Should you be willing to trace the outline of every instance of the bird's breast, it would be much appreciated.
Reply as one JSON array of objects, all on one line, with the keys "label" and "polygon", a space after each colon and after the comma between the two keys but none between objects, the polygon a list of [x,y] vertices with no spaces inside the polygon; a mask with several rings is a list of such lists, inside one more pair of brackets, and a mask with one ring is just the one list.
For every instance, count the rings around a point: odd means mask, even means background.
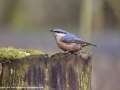
[{"label": "bird's breast", "polygon": [[73,52],[79,51],[80,47],[80,45],[76,43],[71,43],[61,42],[61,40],[59,40],[63,37],[56,37],[56,42],[59,48],[60,48],[65,51],[69,50]]}]

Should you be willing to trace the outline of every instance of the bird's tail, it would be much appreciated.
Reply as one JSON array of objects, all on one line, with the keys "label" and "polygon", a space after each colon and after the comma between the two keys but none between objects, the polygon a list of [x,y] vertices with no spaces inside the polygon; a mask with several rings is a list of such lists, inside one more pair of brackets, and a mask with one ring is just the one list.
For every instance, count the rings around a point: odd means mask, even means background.
[{"label": "bird's tail", "polygon": [[89,46],[89,45],[97,47],[98,46],[90,43],[87,43],[86,41],[87,46]]},{"label": "bird's tail", "polygon": [[97,45],[90,44],[93,46],[97,47]]}]

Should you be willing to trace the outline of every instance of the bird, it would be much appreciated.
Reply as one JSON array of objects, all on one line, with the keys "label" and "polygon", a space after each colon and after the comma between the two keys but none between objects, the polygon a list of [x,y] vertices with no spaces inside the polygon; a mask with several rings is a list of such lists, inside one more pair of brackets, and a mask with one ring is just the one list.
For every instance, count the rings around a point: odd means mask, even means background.
[{"label": "bird", "polygon": [[80,51],[83,47],[88,46],[93,46],[97,47],[98,46],[87,42],[84,40],[80,38],[79,38],[73,34],[70,33],[64,30],[57,28],[55,29],[51,30],[53,29],[49,29],[54,35],[56,42],[59,48],[66,52],[74,53]]}]

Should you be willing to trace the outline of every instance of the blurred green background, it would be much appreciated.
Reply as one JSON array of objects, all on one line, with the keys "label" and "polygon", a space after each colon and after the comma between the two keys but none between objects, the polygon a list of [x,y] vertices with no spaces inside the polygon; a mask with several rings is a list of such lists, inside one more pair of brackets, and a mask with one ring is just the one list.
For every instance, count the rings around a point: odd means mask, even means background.
[{"label": "blurred green background", "polygon": [[6,47],[11,46],[16,48],[29,49],[34,49],[41,50],[46,53],[53,52],[59,52],[63,51],[59,49],[56,44],[53,36],[49,29],[60,28],[72,33],[82,38],[87,41],[98,45],[98,47],[97,48],[93,47],[86,47],[81,51],[87,51],[93,54],[93,61],[92,82],[92,86],[93,90],[120,90],[120,35],[120,0],[0,0],[0,47]]}]

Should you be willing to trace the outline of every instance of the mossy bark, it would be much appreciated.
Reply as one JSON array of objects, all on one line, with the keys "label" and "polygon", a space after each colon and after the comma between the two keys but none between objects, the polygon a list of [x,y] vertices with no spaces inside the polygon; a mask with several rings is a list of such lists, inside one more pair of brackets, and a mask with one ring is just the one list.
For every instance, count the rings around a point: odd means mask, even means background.
[{"label": "mossy bark", "polygon": [[[2,63],[2,69],[0,77],[0,86],[3,87],[15,87],[17,88],[13,90],[18,90],[18,88],[16,87],[41,87],[41,89],[38,89],[39,90],[91,90],[91,71],[92,67],[91,60],[91,55],[87,53],[81,53],[78,55],[71,55],[67,53],[57,53],[59,54],[55,54],[50,57],[47,55],[34,55],[28,56],[24,58],[20,59],[16,59],[5,63]],[[32,90],[37,90],[37,89],[29,89]],[[24,90],[27,90],[27,88],[26,89],[24,88]],[[7,88],[6,90],[8,90]],[[23,90],[22,88],[21,90]]]}]

